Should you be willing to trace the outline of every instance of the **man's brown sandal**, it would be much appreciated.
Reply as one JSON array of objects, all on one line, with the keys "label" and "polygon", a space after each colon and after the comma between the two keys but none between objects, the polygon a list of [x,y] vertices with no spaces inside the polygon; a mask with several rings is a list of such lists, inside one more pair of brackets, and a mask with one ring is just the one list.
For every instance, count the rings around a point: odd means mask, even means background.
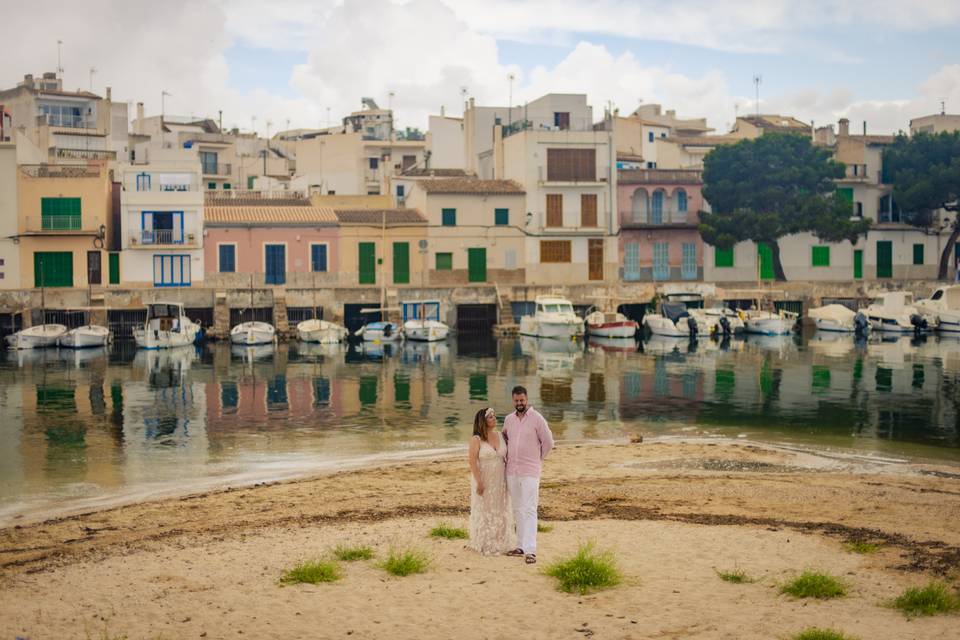
[{"label": "man's brown sandal", "polygon": [[537,562],[536,558],[536,554],[526,554],[525,559],[526,564],[533,564]]},{"label": "man's brown sandal", "polygon": [[514,548],[516,549],[511,550],[506,553],[507,556],[523,556],[524,554],[523,550],[519,548]]}]

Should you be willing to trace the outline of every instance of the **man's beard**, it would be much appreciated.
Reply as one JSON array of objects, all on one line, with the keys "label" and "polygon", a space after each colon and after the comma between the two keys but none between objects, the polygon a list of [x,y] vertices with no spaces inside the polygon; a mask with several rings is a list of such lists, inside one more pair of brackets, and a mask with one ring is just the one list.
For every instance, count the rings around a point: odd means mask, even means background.
[{"label": "man's beard", "polygon": [[517,413],[520,414],[524,414],[527,409],[527,405],[524,405],[520,406],[516,406],[515,408]]}]

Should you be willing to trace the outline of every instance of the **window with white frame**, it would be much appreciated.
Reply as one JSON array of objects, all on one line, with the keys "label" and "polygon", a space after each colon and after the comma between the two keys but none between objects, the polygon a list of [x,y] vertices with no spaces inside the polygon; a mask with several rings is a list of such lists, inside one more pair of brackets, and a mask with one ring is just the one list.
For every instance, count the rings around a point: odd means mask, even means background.
[{"label": "window with white frame", "polygon": [[624,263],[624,279],[630,281],[635,281],[640,279],[639,256],[639,243],[635,242],[629,242],[625,244]]},{"label": "window with white frame", "polygon": [[682,243],[682,253],[681,276],[684,279],[695,279],[697,276],[697,252],[695,243]]},{"label": "window with white frame", "polygon": [[653,276],[655,280],[665,280],[669,279],[669,243],[655,243],[653,255]]}]

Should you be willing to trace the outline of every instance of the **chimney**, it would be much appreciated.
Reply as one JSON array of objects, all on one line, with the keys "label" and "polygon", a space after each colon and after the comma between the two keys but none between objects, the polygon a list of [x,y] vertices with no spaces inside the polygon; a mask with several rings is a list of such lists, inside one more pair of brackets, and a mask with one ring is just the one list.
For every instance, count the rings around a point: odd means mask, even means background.
[{"label": "chimney", "polygon": [[106,86],[106,100],[111,102],[112,98],[112,88],[108,86],[107,88]]},{"label": "chimney", "polygon": [[137,119],[141,122],[144,118],[144,102],[138,102],[136,108]]},{"label": "chimney", "polygon": [[442,104],[440,110],[440,116],[443,117],[445,116],[445,108]]},{"label": "chimney", "polygon": [[846,118],[841,118],[839,121],[839,137],[845,137],[849,136],[849,120]]}]

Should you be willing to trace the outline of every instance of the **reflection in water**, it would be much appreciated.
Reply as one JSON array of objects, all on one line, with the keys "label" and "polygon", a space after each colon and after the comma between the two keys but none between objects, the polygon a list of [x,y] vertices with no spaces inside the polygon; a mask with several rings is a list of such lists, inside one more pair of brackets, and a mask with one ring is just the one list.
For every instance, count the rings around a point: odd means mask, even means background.
[{"label": "reflection in water", "polygon": [[285,345],[256,348],[216,345],[157,351],[136,351],[121,342],[108,352],[92,350],[67,357],[54,349],[0,353],[0,437],[0,516],[18,501],[33,497],[65,500],[154,483],[179,486],[222,473],[289,469],[299,465],[373,453],[421,450],[465,443],[473,414],[480,406],[493,406],[501,418],[510,408],[510,388],[521,383],[561,438],[605,438],[639,430],[667,433],[691,429],[722,434],[748,433],[755,438],[782,439],[960,460],[960,339],[854,339],[819,333],[809,339],[752,336],[730,340],[653,338],[644,343],[620,340],[468,340],[417,344]]}]

